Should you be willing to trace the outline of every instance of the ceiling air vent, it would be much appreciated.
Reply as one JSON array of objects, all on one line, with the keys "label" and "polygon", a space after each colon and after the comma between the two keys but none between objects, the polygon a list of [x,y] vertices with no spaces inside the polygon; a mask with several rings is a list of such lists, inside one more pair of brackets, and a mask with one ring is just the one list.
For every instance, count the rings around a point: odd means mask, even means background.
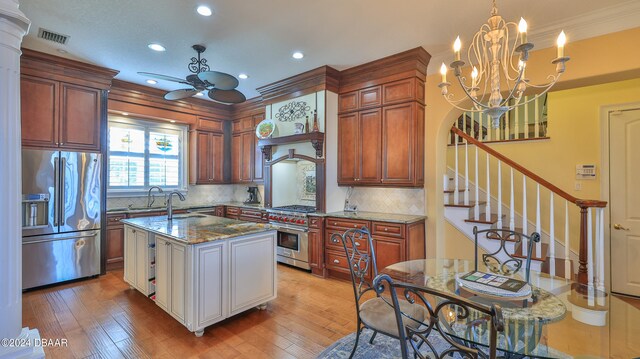
[{"label": "ceiling air vent", "polygon": [[41,28],[39,28],[38,37],[43,39],[61,44],[66,45],[67,42],[69,38],[69,36],[53,32],[52,31]]}]

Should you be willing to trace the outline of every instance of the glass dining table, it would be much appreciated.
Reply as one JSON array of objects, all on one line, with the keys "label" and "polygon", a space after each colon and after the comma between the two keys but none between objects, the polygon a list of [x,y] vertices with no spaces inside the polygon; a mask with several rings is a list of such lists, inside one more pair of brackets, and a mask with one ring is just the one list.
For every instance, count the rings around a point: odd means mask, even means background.
[{"label": "glass dining table", "polygon": [[[617,329],[612,326],[612,311],[614,304],[618,312],[623,311],[629,316],[640,319],[640,309],[630,305],[616,297],[590,297],[575,290],[576,283],[567,279],[538,272],[532,270],[529,282],[532,288],[531,298],[517,300],[477,294],[459,285],[461,276],[474,270],[474,261],[459,259],[425,259],[397,263],[384,268],[380,273],[388,274],[395,281],[420,286],[463,297],[488,306],[494,303],[501,305],[504,322],[504,331],[499,334],[498,341],[499,356],[509,358],[571,358],[578,355],[593,357],[616,357],[613,352],[619,344],[613,344],[614,335],[628,336],[628,324],[620,324]],[[467,317],[459,318],[453,311],[449,318],[440,319],[446,321],[447,332],[455,338],[480,348],[488,347],[489,339],[488,321],[483,316],[472,311]],[[524,275],[519,272],[511,276],[522,281]],[[479,264],[479,271],[490,273],[488,269]],[[627,354],[623,354],[619,357],[634,357]],[[626,343],[632,346],[640,344]]]}]

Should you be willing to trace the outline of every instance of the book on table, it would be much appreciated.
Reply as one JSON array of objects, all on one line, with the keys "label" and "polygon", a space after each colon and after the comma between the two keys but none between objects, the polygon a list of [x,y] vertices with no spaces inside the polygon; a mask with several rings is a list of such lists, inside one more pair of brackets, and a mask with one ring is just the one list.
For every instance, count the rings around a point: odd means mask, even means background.
[{"label": "book on table", "polygon": [[508,298],[513,299],[528,298],[531,294],[532,287],[527,282],[517,279],[502,276],[494,274],[476,271],[472,271],[457,278],[456,282],[462,287],[474,293],[486,295],[499,298]]}]

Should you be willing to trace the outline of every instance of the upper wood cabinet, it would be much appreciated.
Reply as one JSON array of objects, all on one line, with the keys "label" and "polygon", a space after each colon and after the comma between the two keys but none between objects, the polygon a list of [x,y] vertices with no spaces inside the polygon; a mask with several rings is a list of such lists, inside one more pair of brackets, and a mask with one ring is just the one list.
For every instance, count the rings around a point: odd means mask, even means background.
[{"label": "upper wood cabinet", "polygon": [[408,78],[379,85],[348,92],[339,95],[339,113],[351,112],[368,108],[394,104],[410,101],[417,101],[424,105],[424,83],[416,78]]},{"label": "upper wood cabinet", "polygon": [[69,149],[76,150],[101,151],[102,97],[102,90],[94,88],[44,79],[22,74],[21,79],[22,142],[24,146]]},{"label": "upper wood cabinet", "polygon": [[232,183],[258,183],[263,181],[264,163],[264,157],[262,152],[258,145],[258,140],[255,134],[255,126],[264,119],[264,113],[260,113],[251,116],[247,116],[233,121],[232,127],[233,131],[231,143],[232,173]]},{"label": "upper wood cabinet", "polygon": [[224,134],[205,131],[192,131],[190,134],[190,184],[216,184],[225,183],[224,168],[225,155],[224,146]]},{"label": "upper wood cabinet", "polygon": [[422,186],[424,182],[423,168],[424,154],[424,106],[414,101],[406,103],[353,112],[340,115],[338,119],[338,184],[352,186],[366,185],[379,186],[412,187]]}]

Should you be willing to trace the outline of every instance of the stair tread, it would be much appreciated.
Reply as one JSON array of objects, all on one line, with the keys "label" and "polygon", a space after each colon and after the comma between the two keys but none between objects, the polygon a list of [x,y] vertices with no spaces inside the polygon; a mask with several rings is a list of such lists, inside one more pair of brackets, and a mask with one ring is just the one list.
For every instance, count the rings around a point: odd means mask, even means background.
[{"label": "stair tread", "polygon": [[[537,253],[537,247],[535,243],[534,244],[532,250],[531,260],[544,261],[542,262],[546,261],[547,257],[548,249],[548,244],[546,243],[542,243],[541,248],[541,253]],[[522,249],[522,245],[519,245],[515,250],[513,256],[519,258],[525,259],[527,257],[523,254]]]},{"label": "stair tread", "polygon": [[[454,189],[450,190],[444,190],[443,192],[448,194],[452,194],[456,192],[455,191]],[[459,192],[461,193],[465,191],[465,189],[458,189],[458,193]]]},{"label": "stair tread", "polygon": [[[467,205],[463,204],[465,203],[451,204],[445,204],[445,207],[454,207],[467,208],[471,208],[475,207],[475,201],[469,201],[469,204]],[[480,205],[483,205],[487,202],[481,201],[477,203]]]},{"label": "stair tread", "polygon": [[484,214],[480,214],[479,220],[475,220],[474,218],[466,219],[465,222],[470,223],[492,224],[494,224],[498,222],[498,217],[496,214],[492,214],[491,217],[491,218],[488,222],[485,218],[485,216]]}]

